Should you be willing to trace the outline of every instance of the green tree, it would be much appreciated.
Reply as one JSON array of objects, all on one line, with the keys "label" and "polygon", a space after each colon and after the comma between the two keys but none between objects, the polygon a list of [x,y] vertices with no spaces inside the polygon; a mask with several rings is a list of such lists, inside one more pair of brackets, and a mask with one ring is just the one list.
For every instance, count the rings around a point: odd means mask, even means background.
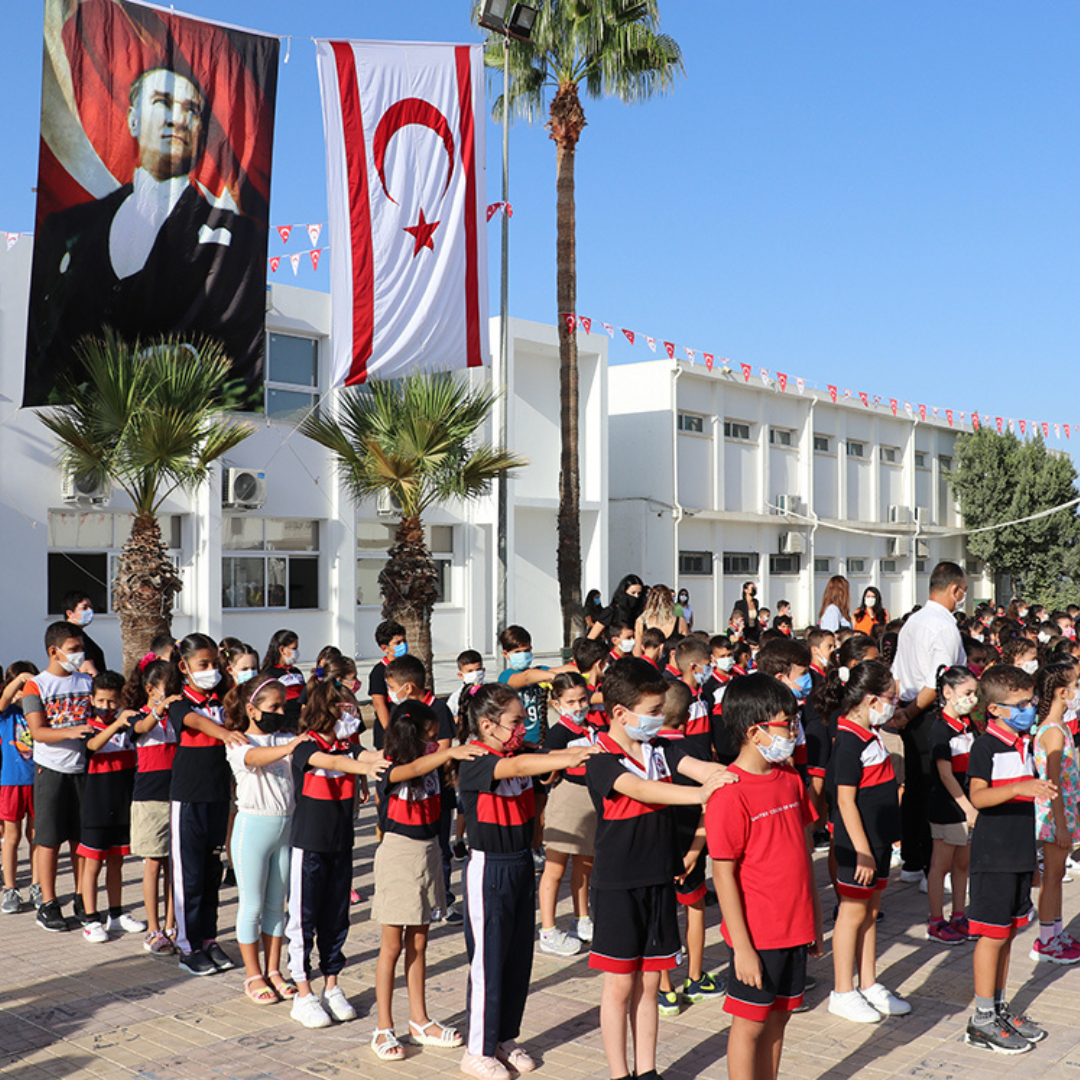
[{"label": "green tree", "polygon": [[[1024,442],[1011,433],[999,434],[984,428],[978,432],[957,437],[954,467],[947,477],[958,498],[965,528],[976,529],[1015,520],[1058,506],[1080,495],[1076,488],[1077,471],[1068,455],[1049,451],[1040,437]],[[994,574],[1007,574],[1017,578],[1025,599],[1053,608],[1075,600],[1075,584],[1080,578],[1080,521],[1075,506],[1033,521],[968,536],[966,545],[973,556],[983,560]]]},{"label": "green tree", "polygon": [[157,513],[164,500],[176,489],[192,492],[208,478],[209,466],[252,434],[250,426],[228,419],[224,396],[231,362],[217,344],[183,342],[171,336],[144,342],[123,340],[108,328],[100,337],[83,338],[79,348],[85,370],[79,385],[67,384],[64,396],[73,403],[43,412],[40,419],[57,439],[59,464],[74,476],[120,488],[132,499],[135,516],[131,534],[122,549],[112,587],[112,608],[119,618],[123,648],[123,671],[130,671],[157,633],[170,630],[174,598],[182,587],[163,542]]},{"label": "green tree", "polygon": [[[505,48],[509,48],[509,104],[511,112],[533,122],[541,117],[548,97],[547,128],[556,148],[557,237],[556,282],[560,363],[560,410],[561,448],[559,493],[557,569],[565,646],[584,632],[580,514],[579,430],[579,381],[576,337],[562,316],[577,311],[575,173],[576,149],[586,123],[580,91],[595,99],[613,96],[627,103],[638,103],[672,88],[676,76],[684,72],[680,46],[659,30],[659,0],[548,0],[540,6],[530,42],[508,41],[498,33],[487,36],[484,61],[490,68],[503,70]],[[501,119],[504,104],[501,93],[493,106],[496,119]],[[473,19],[478,20],[480,4],[474,2]]]},{"label": "green tree", "polygon": [[331,450],[346,488],[354,500],[387,496],[400,515],[393,543],[379,578],[384,618],[398,620],[405,628],[410,645],[431,672],[431,611],[437,599],[437,569],[425,540],[423,515],[430,507],[454,500],[472,500],[488,493],[494,480],[527,463],[519,456],[477,441],[477,433],[489,416],[496,397],[489,387],[471,388],[465,380],[450,374],[418,374],[391,381],[372,380],[363,387],[344,390],[333,407],[311,415],[299,426],[302,434]]}]

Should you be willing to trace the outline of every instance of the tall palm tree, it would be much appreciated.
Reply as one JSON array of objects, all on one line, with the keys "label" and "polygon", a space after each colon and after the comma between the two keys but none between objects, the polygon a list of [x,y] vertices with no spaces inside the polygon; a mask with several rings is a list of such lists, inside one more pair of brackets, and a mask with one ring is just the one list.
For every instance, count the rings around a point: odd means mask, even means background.
[{"label": "tall palm tree", "polygon": [[107,328],[100,337],[84,338],[79,347],[85,370],[85,382],[66,387],[69,404],[42,413],[41,420],[57,439],[59,465],[76,477],[98,484],[112,484],[126,492],[134,505],[135,516],[130,537],[123,546],[112,588],[112,606],[120,621],[123,649],[123,671],[130,671],[157,633],[170,630],[174,597],[182,588],[163,542],[157,513],[164,500],[176,489],[192,491],[207,479],[210,465],[253,433],[250,426],[226,418],[230,361],[217,344],[183,342],[172,336],[145,342],[123,340]]},{"label": "tall palm tree", "polygon": [[[580,515],[580,485],[578,439],[579,391],[576,334],[563,316],[577,311],[575,176],[576,149],[586,121],[579,90],[596,99],[612,96],[634,104],[671,89],[683,66],[681,50],[672,38],[659,31],[659,0],[548,0],[541,4],[530,42],[509,41],[498,33],[487,36],[484,63],[501,71],[509,47],[509,108],[531,122],[540,117],[549,96],[547,128],[556,148],[557,238],[557,300],[560,355],[560,420],[561,432],[557,569],[565,646],[584,632]],[[500,94],[493,110],[500,120],[504,103]],[[481,4],[473,3],[473,19],[477,21]]]},{"label": "tall palm tree", "polygon": [[400,621],[420,658],[431,673],[431,611],[437,599],[437,568],[424,538],[423,515],[431,506],[454,500],[472,500],[489,492],[493,481],[528,462],[504,449],[476,442],[476,433],[489,415],[496,396],[489,387],[471,388],[465,380],[450,374],[417,374],[393,381],[372,380],[363,387],[343,390],[334,408],[311,414],[300,426],[301,433],[333,452],[345,487],[354,500],[387,496],[399,514],[395,537],[379,579],[384,618]]}]

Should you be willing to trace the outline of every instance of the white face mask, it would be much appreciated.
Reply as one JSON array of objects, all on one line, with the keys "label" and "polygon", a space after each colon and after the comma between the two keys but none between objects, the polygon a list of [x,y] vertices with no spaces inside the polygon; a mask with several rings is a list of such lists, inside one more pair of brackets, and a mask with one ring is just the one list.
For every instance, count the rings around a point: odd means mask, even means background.
[{"label": "white face mask", "polygon": [[715,660],[714,665],[716,668],[725,673],[729,673],[735,665],[734,656],[725,656]]},{"label": "white face mask", "polygon": [[289,667],[293,665],[296,654],[295,650],[291,650],[286,652],[284,650],[281,654],[281,664],[285,667]]},{"label": "white face mask", "polygon": [[871,706],[869,712],[869,723],[872,728],[878,728],[884,725],[895,715],[896,706],[890,702],[885,704],[884,708],[880,711]]},{"label": "white face mask", "polygon": [[950,708],[957,717],[964,717],[970,714],[977,704],[977,699],[976,695],[972,694],[956,698],[950,704]]},{"label": "white face mask", "polygon": [[1019,664],[1020,669],[1030,675],[1034,675],[1038,669],[1038,662],[1036,658]]},{"label": "white face mask", "polygon": [[407,696],[403,688],[397,691],[392,690],[388,688],[388,697],[392,704],[396,705],[405,701]]},{"label": "white face mask", "polygon": [[462,680],[465,685],[482,685],[486,677],[486,672],[484,668],[480,668],[470,672],[466,672],[462,673]]},{"label": "white face mask", "polygon": [[221,674],[217,667],[196,672],[191,672],[189,676],[191,681],[196,688],[203,691],[208,691],[214,689],[218,684],[221,678]]},{"label": "white face mask", "polygon": [[634,647],[635,641],[633,638],[625,638],[619,640],[617,644],[620,651],[625,654],[631,653]]},{"label": "white face mask", "polygon": [[796,739],[789,736],[773,735],[770,744],[764,746],[758,743],[754,743],[765,761],[771,764],[779,764],[789,759],[795,750]]},{"label": "white face mask", "polygon": [[864,598],[864,606],[867,608],[872,608],[876,607],[876,597],[872,595],[869,595]]},{"label": "white face mask", "polygon": [[61,652],[60,666],[69,674],[73,674],[79,671],[85,661],[85,652],[77,652],[69,654],[65,654]]}]

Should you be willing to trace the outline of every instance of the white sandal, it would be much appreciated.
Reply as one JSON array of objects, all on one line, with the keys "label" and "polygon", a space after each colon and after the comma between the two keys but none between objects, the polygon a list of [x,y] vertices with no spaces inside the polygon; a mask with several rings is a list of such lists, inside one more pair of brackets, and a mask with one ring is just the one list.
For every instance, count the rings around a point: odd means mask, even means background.
[{"label": "white sandal", "polygon": [[[371,1048],[379,1059],[386,1061],[398,1061],[404,1059],[404,1048],[397,1038],[393,1029],[380,1029],[376,1028],[373,1034],[371,1042]],[[382,1043],[377,1042],[381,1035],[386,1037]]]},{"label": "white sandal", "polygon": [[[416,1045],[450,1049],[460,1047],[463,1043],[463,1038],[455,1028],[444,1025],[430,1019],[424,1026],[410,1020],[409,1024],[411,1041]],[[439,1036],[431,1036],[424,1033],[433,1026],[438,1027],[440,1032]]]}]

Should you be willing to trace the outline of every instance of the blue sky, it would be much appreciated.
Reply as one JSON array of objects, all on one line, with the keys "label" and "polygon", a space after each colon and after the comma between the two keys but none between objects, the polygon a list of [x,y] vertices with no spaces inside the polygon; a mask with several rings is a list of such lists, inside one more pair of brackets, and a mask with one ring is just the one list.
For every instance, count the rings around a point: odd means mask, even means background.
[{"label": "blue sky", "polygon": [[[579,312],[658,337],[820,383],[955,408],[1080,425],[1080,397],[1074,388],[1080,272],[1080,153],[1075,108],[1080,96],[1080,8],[1075,5],[906,0],[737,3],[661,0],[663,26],[683,47],[687,72],[672,94],[640,106],[585,101],[588,122],[577,157]],[[468,0],[414,0],[410,3],[327,0],[182,0],[177,10],[292,36],[291,59],[280,71],[271,218],[275,224],[326,220],[324,149],[312,36],[473,41]],[[512,314],[551,323],[556,317],[554,147],[543,129],[518,123],[512,131]],[[31,229],[37,159],[42,5],[10,0],[4,5],[5,61],[0,67],[4,168],[0,172],[0,231]],[[499,198],[499,130],[488,124],[488,201]],[[498,218],[489,227],[492,313],[498,305]],[[307,264],[295,283],[327,289],[327,263],[316,273]],[[646,346],[612,345],[612,362],[646,358]],[[287,249],[273,241],[271,253],[309,247],[294,235]]]}]

